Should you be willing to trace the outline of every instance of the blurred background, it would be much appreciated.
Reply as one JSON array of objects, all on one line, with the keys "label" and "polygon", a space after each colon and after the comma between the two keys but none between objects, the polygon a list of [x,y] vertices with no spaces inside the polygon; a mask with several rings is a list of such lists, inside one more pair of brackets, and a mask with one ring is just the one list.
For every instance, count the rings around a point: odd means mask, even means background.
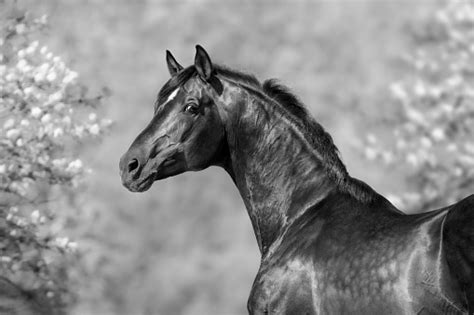
[{"label": "blurred background", "polygon": [[117,0],[49,1],[19,0],[15,4],[37,17],[48,15],[48,25],[37,38],[79,75],[79,80],[93,91],[107,91],[108,95],[97,113],[114,121],[112,127],[99,139],[74,153],[92,171],[84,176],[83,183],[70,191],[68,200],[52,205],[58,212],[70,207],[80,224],[65,226],[63,232],[76,241],[81,254],[80,265],[71,277],[76,277],[72,290],[76,296],[69,312],[76,314],[246,314],[247,297],[259,265],[259,252],[245,208],[231,180],[222,169],[212,168],[199,173],[188,173],[158,182],[146,193],[134,194],[122,187],[118,171],[118,160],[152,116],[154,101],[158,91],[168,78],[164,50],[169,49],[183,66],[193,63],[195,44],[202,44],[215,62],[252,73],[262,80],[273,77],[290,87],[332,136],[350,173],[400,203],[396,196],[407,190],[413,170],[408,163],[375,163],[379,150],[367,151],[367,141],[372,145],[394,130],[393,117],[401,117],[400,110],[392,96],[393,83],[406,77],[408,67],[405,56],[414,53],[434,35],[427,23],[445,3],[441,1],[265,1],[201,0],[187,1]]}]

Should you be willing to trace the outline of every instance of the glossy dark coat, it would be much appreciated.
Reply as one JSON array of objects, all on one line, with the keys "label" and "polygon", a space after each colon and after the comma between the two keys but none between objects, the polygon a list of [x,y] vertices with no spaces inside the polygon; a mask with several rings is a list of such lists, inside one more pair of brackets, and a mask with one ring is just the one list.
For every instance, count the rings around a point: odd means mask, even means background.
[{"label": "glossy dark coat", "polygon": [[168,68],[172,76],[159,93],[154,117],[121,159],[120,166],[123,184],[132,191],[145,191],[157,180],[191,170],[200,170],[212,165],[221,166],[227,171],[237,186],[249,213],[262,256],[261,264],[248,301],[249,314],[468,314],[474,314],[474,195],[446,208],[415,215],[406,215],[364,183],[349,176],[330,137],[319,124],[312,119],[298,100],[282,86],[271,80],[261,83],[252,76],[212,64],[206,52],[198,45],[194,66],[183,69],[167,51]]}]

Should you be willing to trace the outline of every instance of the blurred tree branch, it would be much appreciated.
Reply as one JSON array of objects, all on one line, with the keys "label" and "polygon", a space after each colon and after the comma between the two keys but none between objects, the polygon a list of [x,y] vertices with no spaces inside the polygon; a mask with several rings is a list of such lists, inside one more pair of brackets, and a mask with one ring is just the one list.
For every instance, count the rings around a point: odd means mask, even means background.
[{"label": "blurred tree branch", "polygon": [[15,1],[11,2],[0,1],[0,110],[0,194],[3,200],[0,210],[0,270],[1,274],[25,286],[42,292],[56,308],[64,310],[73,297],[68,290],[68,270],[76,256],[76,243],[61,235],[66,230],[58,218],[62,213],[55,213],[49,208],[50,202],[49,189],[54,186],[60,187],[64,192],[76,188],[88,170],[76,156],[78,144],[100,138],[112,123],[106,119],[100,119],[95,112],[108,92],[100,95],[90,96],[87,87],[78,82],[78,74],[67,67],[60,57],[56,56],[45,46],[41,46],[35,37],[47,27],[47,16],[36,18],[17,8]]},{"label": "blurred tree branch", "polygon": [[408,165],[412,173],[409,179],[416,185],[416,192],[408,192],[391,198],[395,203],[412,211],[423,211],[433,207],[443,206],[461,199],[474,191],[474,142],[473,137],[474,127],[474,4],[469,1],[452,0],[413,31],[417,48],[416,53],[403,57],[411,71],[402,79],[391,84],[392,100],[400,109],[400,115],[392,118],[389,122],[394,131],[392,139],[387,143],[382,143],[375,134],[369,134],[364,148],[365,156],[369,159],[375,159],[389,166],[398,165]]}]

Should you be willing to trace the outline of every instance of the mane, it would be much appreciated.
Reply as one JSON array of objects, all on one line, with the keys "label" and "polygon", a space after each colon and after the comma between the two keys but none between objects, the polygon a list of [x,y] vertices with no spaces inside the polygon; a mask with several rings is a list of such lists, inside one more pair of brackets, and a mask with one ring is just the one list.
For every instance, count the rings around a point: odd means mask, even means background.
[{"label": "mane", "polygon": [[323,162],[338,182],[342,188],[361,201],[370,201],[377,195],[373,189],[365,183],[359,180],[353,178],[349,175],[345,166],[340,157],[339,151],[330,135],[308,112],[304,104],[285,86],[281,84],[275,79],[268,79],[263,84],[262,89],[265,94],[281,105],[294,117],[294,121],[299,125],[307,136],[306,138],[316,149],[323,158]]},{"label": "mane", "polygon": [[159,105],[162,104],[175,89],[181,86],[188,81],[192,77],[197,74],[196,70],[194,66],[191,66],[186,68],[181,71],[176,75],[171,77],[160,90],[157,97],[156,101],[154,105],[154,110],[156,111]]},{"label": "mane", "polygon": [[295,121],[303,128],[304,133],[308,135],[307,139],[317,150],[323,157],[324,161],[331,170],[336,173],[338,178],[344,178],[348,175],[346,169],[339,156],[339,151],[335,145],[332,138],[319,123],[317,123],[309,113],[303,104],[287,87],[282,85],[275,79],[270,79],[265,81],[262,87],[265,94],[280,104],[293,116]]},{"label": "mane", "polygon": [[[322,157],[322,161],[329,172],[340,185],[345,190],[355,197],[364,201],[370,201],[377,194],[366,184],[349,176],[346,168],[339,155],[339,151],[333,141],[332,137],[326,131],[308,112],[304,104],[285,86],[281,84],[275,79],[268,79],[261,84],[259,80],[253,75],[231,69],[221,65],[214,65],[214,70],[216,74],[259,91],[279,105],[288,113],[290,120],[301,129],[310,143]],[[159,92],[155,110],[157,105],[162,103],[176,88],[182,85],[197,73],[195,66],[190,66],[182,71],[167,82]]]},{"label": "mane", "polygon": [[261,88],[261,86],[260,82],[254,75],[250,74],[240,71],[228,68],[228,67],[221,65],[216,65],[215,68],[216,73],[225,77],[232,80],[237,81],[240,83],[244,83],[246,85],[252,86],[257,88]]}]

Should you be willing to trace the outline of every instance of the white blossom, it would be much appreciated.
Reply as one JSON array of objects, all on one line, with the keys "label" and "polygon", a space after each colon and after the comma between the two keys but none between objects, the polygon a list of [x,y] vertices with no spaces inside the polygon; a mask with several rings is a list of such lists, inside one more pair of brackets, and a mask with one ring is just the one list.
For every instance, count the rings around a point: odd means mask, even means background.
[{"label": "white blossom", "polygon": [[59,111],[63,110],[65,108],[65,104],[63,102],[59,102],[54,105],[54,110]]},{"label": "white blossom", "polygon": [[416,154],[412,153],[409,153],[406,157],[406,161],[414,167],[415,167],[419,164],[419,160]]},{"label": "white blossom", "polygon": [[415,94],[421,97],[425,96],[427,92],[426,89],[425,85],[420,81],[417,81],[415,85],[414,90]]},{"label": "white blossom", "polygon": [[78,76],[77,72],[71,71],[70,70],[64,78],[63,77],[63,82],[64,84],[68,84],[76,80]]},{"label": "white blossom", "polygon": [[454,143],[452,143],[450,144],[446,147],[446,150],[449,152],[454,152],[458,150],[458,146]]},{"label": "white blossom", "polygon": [[51,82],[56,80],[57,76],[56,72],[52,71],[51,71],[47,74],[46,79]]},{"label": "white blossom", "polygon": [[462,82],[463,81],[461,76],[457,75],[456,75],[447,79],[446,83],[450,86],[453,87],[459,86]]},{"label": "white blossom", "polygon": [[33,107],[31,110],[31,114],[34,118],[38,118],[42,113],[42,110],[38,107]]},{"label": "white blossom", "polygon": [[374,160],[377,156],[377,152],[374,148],[368,147],[366,147],[364,152],[367,159],[370,160]]},{"label": "white blossom", "polygon": [[26,60],[24,59],[20,59],[17,64],[17,68],[21,71],[25,72],[27,71],[24,71],[26,67],[28,64]]},{"label": "white blossom", "polygon": [[15,122],[16,121],[12,118],[9,119],[5,122],[3,127],[4,129],[8,129],[14,126]]},{"label": "white blossom", "polygon": [[74,132],[76,136],[81,137],[83,136],[84,131],[84,127],[82,126],[77,126],[74,128]]},{"label": "white blossom", "polygon": [[55,128],[53,132],[53,137],[55,137],[55,138],[63,135],[64,132],[63,129],[58,127],[59,128]]},{"label": "white blossom", "polygon": [[17,24],[15,28],[17,34],[23,34],[26,30],[26,26],[23,24]]},{"label": "white blossom", "polygon": [[76,160],[70,162],[68,166],[67,167],[67,171],[74,172],[76,172],[82,169],[83,165],[82,161],[80,159],[76,159]]},{"label": "white blossom", "polygon": [[48,99],[48,103],[51,103],[49,104],[55,103],[62,99],[63,95],[64,94],[60,91],[58,91],[50,95]]},{"label": "white blossom", "polygon": [[92,124],[94,125],[90,126],[89,131],[92,135],[98,135],[100,131],[100,128],[98,124]]},{"label": "white blossom", "polygon": [[20,130],[16,129],[11,129],[6,132],[6,137],[12,139],[18,137],[20,134],[21,133]]},{"label": "white blossom", "polygon": [[409,119],[415,123],[419,125],[426,125],[426,119],[424,115],[419,111],[414,109],[415,108],[407,108],[406,110],[406,114]]},{"label": "white blossom", "polygon": [[23,91],[27,97],[28,96],[30,95],[34,92],[34,88],[32,87],[27,87],[23,89]]},{"label": "white blossom", "polygon": [[33,211],[30,216],[31,216],[32,221],[34,222],[38,222],[39,218],[40,218],[40,214],[39,209],[38,211],[37,209]]},{"label": "white blossom", "polygon": [[445,133],[443,129],[438,127],[436,128],[434,128],[431,133],[432,138],[436,141],[441,141],[445,139]]},{"label": "white blossom", "polygon": [[1,256],[0,259],[1,262],[8,263],[12,261],[12,258],[7,256]]},{"label": "white blossom", "polygon": [[470,155],[459,155],[458,158],[459,161],[464,164],[468,164],[472,167],[474,164],[474,157]]},{"label": "white blossom", "polygon": [[422,137],[420,141],[421,141],[421,145],[426,148],[428,148],[432,147],[432,143],[430,139],[426,137]]},{"label": "white blossom", "polygon": [[71,118],[69,116],[65,116],[62,120],[63,123],[67,125],[71,124]]},{"label": "white blossom", "polygon": [[105,128],[111,126],[113,122],[111,119],[102,119],[101,122],[102,127]]},{"label": "white blossom", "polygon": [[376,137],[373,133],[369,133],[367,136],[367,139],[368,143],[372,145],[376,143],[377,142],[377,138]]},{"label": "white blossom", "polygon": [[17,76],[13,73],[8,73],[5,77],[6,80],[11,82],[12,81],[16,80],[17,78]]},{"label": "white blossom", "polygon": [[54,165],[53,166],[61,168],[62,167],[67,163],[65,162],[67,162],[65,158],[60,158],[58,159],[54,159],[50,162]]},{"label": "white blossom", "polygon": [[41,117],[41,122],[44,123],[48,123],[51,119],[51,115],[47,113],[48,114],[43,115],[42,119]]},{"label": "white blossom", "polygon": [[76,251],[78,247],[78,246],[77,242],[72,242],[70,240],[67,244],[67,249],[71,251]]},{"label": "white blossom", "polygon": [[403,87],[400,82],[396,82],[392,84],[391,83],[390,88],[391,92],[394,97],[400,100],[406,100],[408,97],[408,95],[406,91]]}]

